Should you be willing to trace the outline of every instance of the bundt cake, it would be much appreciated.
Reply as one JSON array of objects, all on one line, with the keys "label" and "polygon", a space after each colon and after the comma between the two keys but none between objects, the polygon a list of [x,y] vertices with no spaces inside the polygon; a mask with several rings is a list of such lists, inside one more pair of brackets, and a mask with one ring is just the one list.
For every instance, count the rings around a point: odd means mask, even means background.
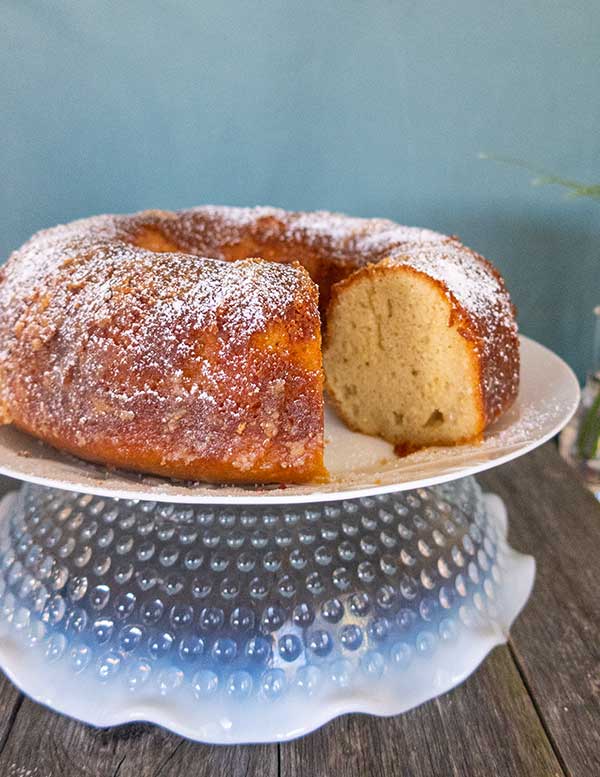
[{"label": "bundt cake", "polygon": [[384,437],[404,452],[427,445],[450,444],[479,438],[485,427],[510,405],[518,391],[519,353],[514,311],[501,277],[490,263],[451,237],[378,219],[362,219],[327,213],[290,213],[272,208],[206,207],[177,212],[147,211],[135,215],[93,217],[39,232],[11,256],[0,272],[0,409],[2,418],[58,448],[95,462],[180,478],[226,482],[306,482],[326,479],[323,461],[323,364],[327,390],[341,417],[355,430]]}]

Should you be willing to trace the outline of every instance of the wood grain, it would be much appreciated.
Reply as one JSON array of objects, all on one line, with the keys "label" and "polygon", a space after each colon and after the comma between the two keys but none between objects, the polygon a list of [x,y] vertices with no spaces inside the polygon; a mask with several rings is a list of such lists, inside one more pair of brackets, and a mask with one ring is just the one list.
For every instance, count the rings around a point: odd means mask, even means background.
[{"label": "wood grain", "polygon": [[589,492],[583,489],[572,471],[559,457],[553,445],[548,446],[511,464],[485,474],[480,481],[503,497],[509,506],[510,540],[515,547],[534,554],[537,560],[537,577],[532,599],[512,630],[511,647],[520,670],[548,734],[568,774],[585,777],[600,774],[600,505]]},{"label": "wood grain", "polygon": [[23,700],[23,696],[20,693],[8,680],[5,676],[0,673],[0,753],[1,753],[7,741],[19,708]]},{"label": "wood grain", "polygon": [[[0,777],[193,777],[204,775],[283,777],[363,777],[564,777],[593,777],[600,774],[600,637],[600,506],[582,487],[573,473],[559,458],[552,444],[526,457],[480,476],[481,484],[504,497],[509,510],[511,544],[523,551],[535,554],[539,566],[533,597],[513,629],[510,647],[499,647],[463,685],[446,695],[404,715],[386,719],[354,715],[337,719],[308,737],[280,746],[216,747],[193,744],[153,726],[133,725],[107,730],[94,729],[48,711],[23,697],[0,675]],[[0,491],[12,483],[1,479]]]},{"label": "wood grain", "polygon": [[26,699],[21,706],[3,751],[0,756],[0,776],[5,777],[181,777],[215,777],[219,775],[253,777],[276,777],[278,773],[278,752],[276,746],[247,746],[223,747],[207,746],[189,742],[159,728],[143,724],[133,724],[107,730],[95,729],[51,712]]},{"label": "wood grain", "polygon": [[475,674],[457,689],[402,716],[384,719],[365,716],[347,716],[332,722],[309,736],[281,746],[281,777],[354,777],[365,775],[372,777],[492,777],[562,777],[563,772],[546,737],[530,698],[506,646],[494,651]]}]

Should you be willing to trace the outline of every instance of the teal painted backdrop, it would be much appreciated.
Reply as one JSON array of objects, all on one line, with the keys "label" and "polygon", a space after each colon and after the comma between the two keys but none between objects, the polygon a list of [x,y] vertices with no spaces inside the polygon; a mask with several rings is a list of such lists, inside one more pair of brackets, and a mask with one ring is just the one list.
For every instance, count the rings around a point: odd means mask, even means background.
[{"label": "teal painted backdrop", "polygon": [[600,302],[600,204],[587,201],[565,201],[560,190],[531,188],[524,172],[477,159],[477,151],[486,150],[522,157],[574,178],[600,180],[600,4],[595,0],[562,3],[549,0],[433,2],[330,0],[291,2],[216,1],[42,2],[1,1],[0,96],[2,106],[0,255],[4,257],[37,229],[87,214],[155,207],[176,208],[202,203],[273,204],[296,209],[330,208],[360,215],[379,215],[455,233],[495,261],[505,275],[519,308],[522,330],[555,349],[583,375],[591,353],[592,307]]}]

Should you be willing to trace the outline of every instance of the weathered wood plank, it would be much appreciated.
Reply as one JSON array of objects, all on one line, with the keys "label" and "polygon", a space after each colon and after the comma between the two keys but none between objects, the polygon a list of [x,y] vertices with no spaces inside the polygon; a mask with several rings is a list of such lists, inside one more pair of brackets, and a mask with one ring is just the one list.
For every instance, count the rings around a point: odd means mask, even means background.
[{"label": "weathered wood plank", "polygon": [[581,485],[571,470],[559,457],[554,446],[550,444],[534,453],[510,464],[485,474],[480,481],[501,495],[509,507],[510,539],[513,546],[535,555],[538,565],[535,589],[523,617],[518,620],[512,632],[511,647],[549,735],[569,774],[588,777],[600,774],[600,505]]},{"label": "weathered wood plank", "polygon": [[[15,720],[19,708],[23,701],[23,696],[0,671],[0,753],[2,752],[6,743]],[[19,484],[15,481],[9,478],[0,475],[0,498],[9,491],[14,490]]]},{"label": "weathered wood plank", "polygon": [[457,689],[402,716],[384,719],[362,716],[347,716],[332,722],[309,736],[281,746],[281,777],[356,777],[364,775],[371,777],[528,777],[562,777],[563,772],[554,754],[507,647],[500,647],[493,652],[475,674]]},{"label": "weathered wood plank", "polygon": [[19,691],[12,685],[4,675],[0,673],[0,754],[5,745],[19,708],[23,700],[23,698]]},{"label": "weathered wood plank", "polygon": [[[511,517],[511,542],[520,549],[537,555],[538,579],[532,600],[513,630],[512,648],[522,674],[521,679],[506,647],[497,650],[465,684],[449,694],[406,715],[390,719],[350,716],[336,720],[310,737],[281,746],[281,775],[362,775],[490,775],[563,775],[562,769],[546,737],[534,704],[569,776],[600,774],[600,651],[597,644],[597,628],[600,623],[600,588],[595,557],[600,546],[600,507],[583,490],[550,446],[481,477],[483,484],[505,497]],[[0,684],[0,744],[5,743],[0,759],[0,774],[25,774],[29,768],[36,777],[159,775],[277,775],[278,756],[276,747],[214,748],[191,744],[159,729],[146,726],[129,726],[107,731],[96,730],[58,716],[26,700],[19,709],[20,694],[5,679]]]},{"label": "weathered wood plank", "polygon": [[30,777],[182,777],[214,777],[221,774],[230,777],[278,777],[278,754],[276,746],[210,747],[189,742],[159,728],[143,724],[134,724],[106,730],[92,728],[51,712],[26,699],[20,708],[0,757],[0,775],[4,777],[26,775]]},{"label": "weathered wood plank", "polygon": [[12,490],[16,490],[21,486],[20,482],[6,476],[0,474],[0,497]]}]

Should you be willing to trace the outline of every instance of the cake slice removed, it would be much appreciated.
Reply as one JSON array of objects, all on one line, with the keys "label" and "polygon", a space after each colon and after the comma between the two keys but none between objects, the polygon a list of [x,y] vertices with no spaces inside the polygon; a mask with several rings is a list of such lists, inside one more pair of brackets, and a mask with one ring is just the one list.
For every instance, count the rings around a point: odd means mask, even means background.
[{"label": "cake slice removed", "polygon": [[424,446],[456,444],[480,438],[486,426],[513,402],[518,389],[518,345],[514,313],[502,279],[488,262],[459,244],[449,243],[444,249],[444,256],[421,247],[403,252],[361,270],[335,286],[328,312],[324,351],[324,366],[328,392],[343,420],[355,431],[380,436],[394,444],[399,453],[409,453]]}]

